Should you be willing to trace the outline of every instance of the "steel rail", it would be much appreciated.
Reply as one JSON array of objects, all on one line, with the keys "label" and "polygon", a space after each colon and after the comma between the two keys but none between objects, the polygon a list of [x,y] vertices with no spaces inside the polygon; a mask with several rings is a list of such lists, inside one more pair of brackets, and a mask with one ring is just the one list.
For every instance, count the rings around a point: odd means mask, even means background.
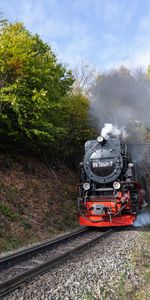
[{"label": "steel rail", "polygon": [[68,241],[69,237],[70,239],[80,235],[89,230],[89,228],[83,227],[85,228],[80,228],[70,233],[69,233],[57,238],[49,240],[38,245],[31,246],[30,248],[27,248],[9,255],[0,258],[0,269],[6,265],[6,264],[10,264],[10,265],[22,260],[29,256],[37,253],[41,250],[45,250],[52,247],[52,246],[57,245],[60,243]]},{"label": "steel rail", "polygon": [[0,284],[0,299],[2,299],[1,297],[11,292],[15,289],[17,288],[23,283],[30,280],[35,276],[43,273],[47,271],[53,267],[64,261],[73,255],[78,252],[80,252],[92,246],[105,236],[113,232],[113,229],[110,229],[105,232],[102,232],[99,236],[92,238],[89,240],[69,250],[67,250],[63,253],[56,256],[56,257],[49,260],[33,268],[5,281]]}]

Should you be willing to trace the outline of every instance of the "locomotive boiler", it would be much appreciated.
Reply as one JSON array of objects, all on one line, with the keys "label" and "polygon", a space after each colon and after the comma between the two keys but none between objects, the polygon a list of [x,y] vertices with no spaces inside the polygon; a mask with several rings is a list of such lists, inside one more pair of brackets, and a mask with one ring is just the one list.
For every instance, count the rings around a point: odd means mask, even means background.
[{"label": "locomotive boiler", "polygon": [[101,135],[95,140],[90,140],[85,143],[85,153],[83,161],[80,163],[81,171],[81,182],[79,185],[79,195],[78,199],[79,213],[79,222],[81,226],[96,226],[100,227],[117,226],[125,226],[133,224],[137,213],[141,209],[143,201],[143,196],[142,187],[140,181],[140,175],[128,152],[127,145],[119,139],[110,135],[108,140],[104,139]]}]

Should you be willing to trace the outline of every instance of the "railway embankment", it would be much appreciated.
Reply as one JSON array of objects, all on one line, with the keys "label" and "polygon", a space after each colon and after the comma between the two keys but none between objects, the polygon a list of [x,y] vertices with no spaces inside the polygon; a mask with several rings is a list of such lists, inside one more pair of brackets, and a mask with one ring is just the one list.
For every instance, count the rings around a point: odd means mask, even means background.
[{"label": "railway embankment", "polygon": [[[150,226],[144,226],[138,229],[137,228],[118,230],[113,234],[86,251],[72,257],[63,264],[59,265],[50,271],[42,275],[36,277],[21,288],[15,290],[3,298],[6,300],[26,299],[35,299],[96,300],[145,300],[150,299],[150,270],[149,266],[150,260]],[[3,155],[0,156],[0,195],[1,199],[0,206],[0,252],[12,249],[51,237],[56,234],[67,230],[77,225],[76,216],[76,189],[78,178],[75,172],[71,171],[65,166],[60,165],[59,170],[34,159],[21,157],[14,158]]]},{"label": "railway embankment", "polygon": [[53,167],[33,158],[18,156],[16,157],[0,153],[0,158],[0,252],[7,251],[35,242],[42,240],[44,240],[62,232],[77,226],[77,208],[76,193],[78,177],[75,172],[70,170],[67,166],[60,164],[58,168]]}]

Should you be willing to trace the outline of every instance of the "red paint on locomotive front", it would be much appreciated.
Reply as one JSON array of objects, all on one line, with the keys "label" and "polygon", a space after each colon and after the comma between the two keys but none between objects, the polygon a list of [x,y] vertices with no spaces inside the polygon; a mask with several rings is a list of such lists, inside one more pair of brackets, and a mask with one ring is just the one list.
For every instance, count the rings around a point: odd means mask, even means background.
[{"label": "red paint on locomotive front", "polygon": [[126,226],[133,225],[133,223],[135,219],[135,215],[131,214],[132,215],[123,215],[112,218],[111,223],[110,220],[105,221],[102,216],[95,216],[91,217],[88,219],[86,219],[82,216],[79,217],[79,222],[80,226],[85,226],[102,227],[107,227],[122,226]]},{"label": "red paint on locomotive front", "polygon": [[[89,196],[89,200],[85,203],[83,207],[83,211],[80,211],[79,222],[80,226],[106,227],[123,226],[133,225],[136,215],[136,213],[133,213],[131,207],[131,196],[129,191],[128,190],[125,194],[119,191],[116,196],[106,197],[100,197],[90,198]],[[134,182],[137,192],[139,196],[139,209],[141,209],[143,201],[143,199],[141,189],[141,185],[135,182]],[[99,213],[98,210],[102,206],[104,207],[103,211]]]}]

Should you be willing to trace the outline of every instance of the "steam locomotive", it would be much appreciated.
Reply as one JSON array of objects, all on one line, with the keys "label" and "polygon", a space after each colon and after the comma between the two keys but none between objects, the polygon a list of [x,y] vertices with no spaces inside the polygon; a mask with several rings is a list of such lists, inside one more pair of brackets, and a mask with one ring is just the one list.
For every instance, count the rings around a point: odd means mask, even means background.
[{"label": "steam locomotive", "polygon": [[142,185],[141,175],[136,166],[132,161],[126,144],[118,138],[111,136],[107,140],[100,136],[95,140],[90,140],[85,143],[85,153],[83,162],[80,163],[81,171],[81,182],[79,185],[79,195],[78,199],[79,215],[79,222],[81,226],[95,226],[99,227],[122,226],[132,225],[138,212],[142,207],[144,199],[144,195]]}]

